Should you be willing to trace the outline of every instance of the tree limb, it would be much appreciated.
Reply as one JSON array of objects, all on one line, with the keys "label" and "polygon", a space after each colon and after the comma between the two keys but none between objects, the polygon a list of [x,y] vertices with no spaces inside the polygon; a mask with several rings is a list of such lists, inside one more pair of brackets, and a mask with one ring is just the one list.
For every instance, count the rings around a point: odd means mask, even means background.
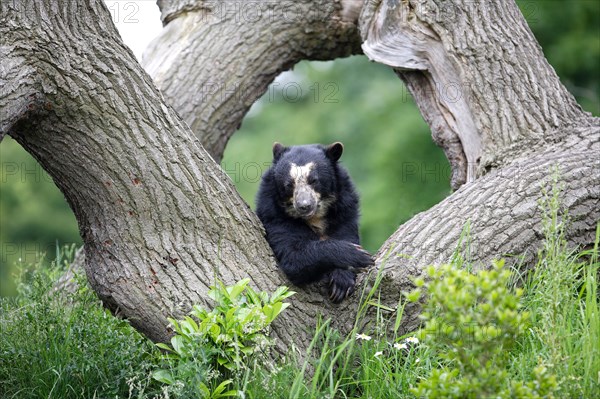
[{"label": "tree limb", "polygon": [[360,39],[355,20],[361,1],[314,1],[310,0],[273,2],[269,1],[238,2],[193,0],[175,1],[161,0],[159,4],[166,27],[148,48],[143,57],[143,64],[166,99],[187,123],[216,162],[220,162],[228,140],[239,127],[250,106],[262,95],[277,75],[302,60],[329,60],[360,53]]}]

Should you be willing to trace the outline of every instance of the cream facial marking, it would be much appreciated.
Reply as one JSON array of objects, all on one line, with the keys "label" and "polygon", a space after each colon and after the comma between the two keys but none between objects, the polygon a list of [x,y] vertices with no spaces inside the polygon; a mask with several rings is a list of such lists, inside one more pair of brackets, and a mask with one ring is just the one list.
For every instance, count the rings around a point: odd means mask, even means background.
[{"label": "cream facial marking", "polygon": [[301,182],[305,183],[311,171],[314,166],[314,162],[310,162],[302,166],[299,166],[294,163],[291,163],[290,172],[290,176],[295,180],[296,186]]},{"label": "cream facial marking", "polygon": [[294,190],[293,195],[288,213],[294,217],[298,217],[307,220],[315,216],[319,208],[320,198],[320,194],[314,190],[308,182],[308,178],[312,170],[315,165],[314,162],[310,162],[301,166],[291,162],[290,169],[290,176],[294,181]]}]

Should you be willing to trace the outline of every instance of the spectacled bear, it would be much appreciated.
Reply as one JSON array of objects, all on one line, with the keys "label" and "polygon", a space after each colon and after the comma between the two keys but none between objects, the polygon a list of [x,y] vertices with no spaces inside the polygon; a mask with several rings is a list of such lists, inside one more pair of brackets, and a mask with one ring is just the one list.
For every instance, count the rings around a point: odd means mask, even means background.
[{"label": "spectacled bear", "polygon": [[294,285],[304,285],[326,278],[329,283],[331,301],[339,303],[353,292],[356,281],[356,274],[374,264],[371,255],[360,246],[358,230],[359,200],[353,184],[346,170],[338,163],[343,151],[343,145],[337,142],[328,146],[314,144],[286,147],[278,143],[274,143],[272,165],[263,176],[257,196],[257,215],[265,227],[267,240],[274,252],[279,266]]}]

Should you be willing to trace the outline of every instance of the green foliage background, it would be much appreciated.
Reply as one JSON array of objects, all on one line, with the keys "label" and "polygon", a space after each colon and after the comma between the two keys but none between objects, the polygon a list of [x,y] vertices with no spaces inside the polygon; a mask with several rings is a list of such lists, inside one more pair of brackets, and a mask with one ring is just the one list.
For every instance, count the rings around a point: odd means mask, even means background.
[{"label": "green foliage background", "polygon": [[[366,248],[374,252],[400,224],[443,199],[449,192],[449,168],[442,151],[431,142],[428,128],[401,82],[388,68],[368,62],[365,57],[358,56],[329,62],[304,62],[297,65],[293,73],[274,83],[244,121],[240,130],[229,143],[222,164],[248,203],[254,208],[254,198],[261,174],[270,164],[272,143],[276,140],[288,145],[305,143],[343,141],[346,149],[342,159],[356,183],[362,199],[361,235]],[[15,262],[36,263],[39,252],[47,252],[47,258],[54,258],[56,244],[81,243],[75,219],[58,189],[32,158],[10,138],[5,138],[0,145],[0,295],[15,295],[11,274]],[[582,107],[596,115],[600,115],[600,3],[594,0],[560,1],[541,1],[517,1],[546,56],[570,91],[576,96]]]}]

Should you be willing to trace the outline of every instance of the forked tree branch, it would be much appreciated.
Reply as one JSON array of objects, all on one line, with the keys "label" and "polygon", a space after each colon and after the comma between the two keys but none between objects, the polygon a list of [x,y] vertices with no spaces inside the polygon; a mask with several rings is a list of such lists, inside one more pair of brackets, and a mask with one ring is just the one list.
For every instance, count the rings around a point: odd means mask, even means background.
[{"label": "forked tree branch", "polygon": [[[168,339],[167,317],[184,315],[194,303],[210,306],[206,293],[217,278],[228,284],[250,275],[254,288],[270,291],[287,282],[278,271],[260,224],[215,161],[250,105],[279,73],[301,59],[329,59],[361,51],[358,29],[343,1],[294,2],[299,10],[330,10],[326,17],[317,12],[297,21],[271,20],[236,21],[234,15],[217,16],[207,2],[161,2],[166,29],[144,62],[163,91],[162,96],[119,38],[104,3],[99,0],[65,2],[44,0],[0,3],[1,66],[0,71],[0,135],[10,134],[47,169],[74,211],[85,244],[87,277],[100,298],[153,340]],[[552,166],[558,164],[565,184],[564,205],[574,221],[567,237],[577,244],[592,243],[600,208],[600,130],[598,119],[582,113],[549,66],[513,2],[412,1],[368,2],[359,19],[365,53],[394,67],[407,82],[438,143],[443,144],[453,167],[453,184],[458,190],[438,205],[406,222],[381,248],[377,262],[384,270],[380,299],[392,308],[427,264],[446,262],[452,255],[464,226],[470,224],[472,259],[484,267],[492,258],[514,254],[532,260],[541,241],[537,203]],[[307,344],[318,316],[330,318],[343,333],[353,326],[358,304],[358,294],[339,305],[329,303],[316,287],[302,288],[274,327],[277,341],[282,347]],[[220,92],[207,88],[212,79],[219,84],[248,87],[251,94],[240,100],[236,89]],[[461,101],[441,96],[437,86],[458,83]],[[418,309],[406,308],[402,331],[416,328]],[[440,18],[438,12],[451,3],[461,12],[454,18]],[[259,2],[273,12],[282,12],[283,3]]]}]

